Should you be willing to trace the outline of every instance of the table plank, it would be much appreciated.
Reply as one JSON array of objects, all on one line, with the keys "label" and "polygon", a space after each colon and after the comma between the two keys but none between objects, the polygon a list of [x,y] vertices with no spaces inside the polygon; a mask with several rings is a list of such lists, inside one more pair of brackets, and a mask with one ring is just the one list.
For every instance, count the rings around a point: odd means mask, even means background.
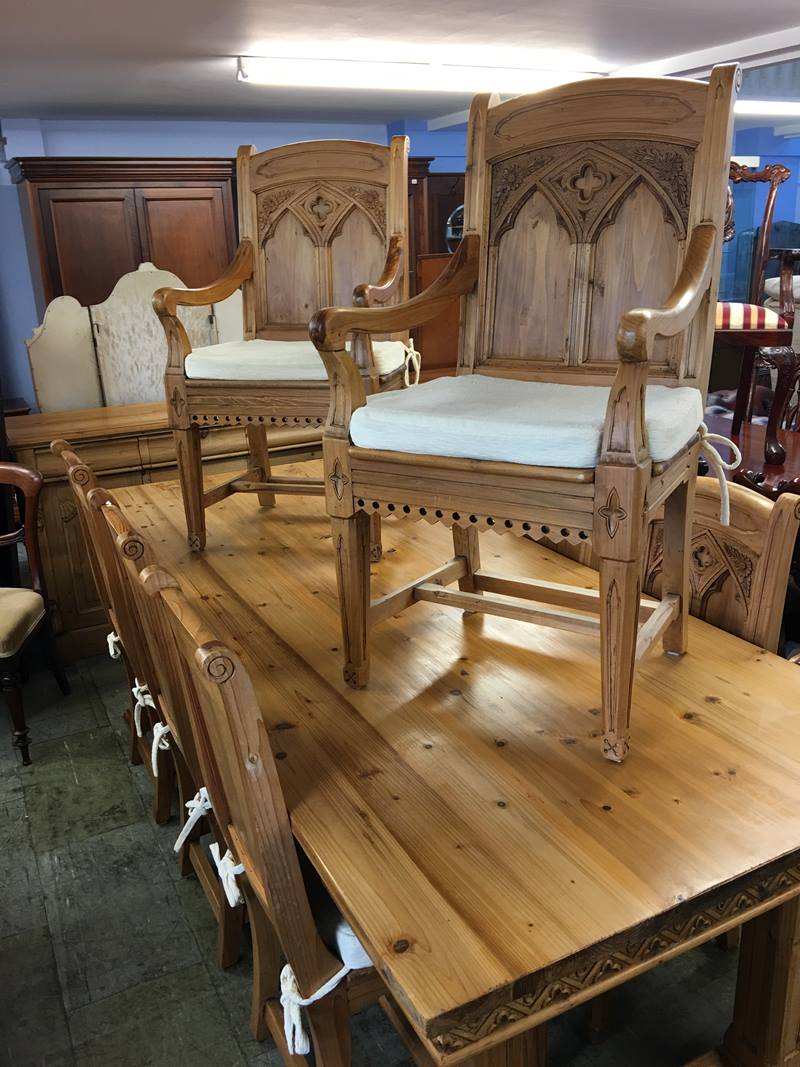
[{"label": "table plank", "polygon": [[[329,527],[319,499],[283,498],[274,511],[259,511],[253,498],[238,494],[208,511],[209,547],[201,556],[188,553],[178,488],[162,482],[116,493],[192,597],[231,632],[254,681],[276,750],[295,832],[409,1016],[444,1062],[455,1062],[468,1043],[475,1050],[499,1027],[523,1029],[534,1012],[555,1014],[565,996],[580,999],[691,939],[703,939],[712,924],[733,924],[774,894],[800,892],[800,869],[781,886],[781,873],[768,865],[800,849],[800,831],[793,813],[800,790],[800,679],[796,666],[692,619],[689,654],[677,661],[653,651],[641,662],[634,693],[632,754],[622,766],[601,759],[599,740],[599,658],[596,640],[494,617],[467,615],[425,602],[374,630],[372,680],[366,691],[353,692],[342,683],[339,625]],[[376,596],[443,562],[453,551],[446,530],[406,520],[384,524],[385,559],[373,569]],[[489,533],[482,536],[483,563],[494,571],[596,587],[594,573],[529,542]],[[606,944],[602,958],[623,960],[558,994],[559,967]],[[706,923],[698,926],[689,903],[697,901]]]}]

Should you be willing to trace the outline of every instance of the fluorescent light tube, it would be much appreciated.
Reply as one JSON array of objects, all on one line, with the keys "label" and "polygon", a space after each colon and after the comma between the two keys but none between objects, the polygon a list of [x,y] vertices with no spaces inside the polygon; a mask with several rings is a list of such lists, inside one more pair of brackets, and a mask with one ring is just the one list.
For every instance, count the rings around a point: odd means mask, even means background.
[{"label": "fluorescent light tube", "polygon": [[593,72],[562,70],[477,66],[448,63],[274,57],[239,57],[237,78],[254,84],[286,87],[460,93],[495,92],[514,95],[543,89],[568,82],[596,76]]},{"label": "fluorescent light tube", "polygon": [[740,100],[736,100],[735,109],[736,114],[745,116],[780,117],[800,117],[800,100],[777,100],[773,101],[765,100]]}]

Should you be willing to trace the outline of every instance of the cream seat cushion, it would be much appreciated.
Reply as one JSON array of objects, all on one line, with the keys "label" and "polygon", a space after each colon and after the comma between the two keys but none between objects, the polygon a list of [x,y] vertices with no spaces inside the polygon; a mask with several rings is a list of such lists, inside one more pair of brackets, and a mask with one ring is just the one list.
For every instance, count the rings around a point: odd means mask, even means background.
[{"label": "cream seat cushion", "polygon": [[[185,359],[184,367],[187,379],[259,381],[300,380],[327,380],[327,371],[312,341],[281,341],[256,339],[230,342],[194,349]],[[404,364],[406,348],[402,341],[373,341],[373,350],[376,367],[380,375],[387,375]]]},{"label": "cream seat cushion", "polygon": [[[529,382],[474,375],[436,379],[407,390],[374,395],[351,417],[350,434],[355,445],[375,449],[546,466],[592,468],[599,462],[602,431],[610,389],[606,387]],[[701,393],[694,388],[651,385],[647,388],[645,408],[650,454],[655,462],[669,460],[694,436],[704,417]]]},{"label": "cream seat cushion", "polygon": [[26,588],[0,588],[0,659],[9,657],[16,654],[44,615],[45,607],[43,599],[38,593]]}]

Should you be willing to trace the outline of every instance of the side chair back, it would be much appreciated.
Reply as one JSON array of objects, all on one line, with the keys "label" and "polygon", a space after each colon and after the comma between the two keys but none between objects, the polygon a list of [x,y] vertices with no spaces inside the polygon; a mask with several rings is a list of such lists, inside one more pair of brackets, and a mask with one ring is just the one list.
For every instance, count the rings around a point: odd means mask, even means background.
[{"label": "side chair back", "polygon": [[[577,83],[500,103],[485,95],[476,98],[471,109],[469,157],[466,179],[464,234],[480,234],[479,282],[466,301],[458,366],[461,370],[538,380],[609,384],[619,365],[617,335],[621,316],[631,308],[658,306],[670,292],[689,253],[689,236],[701,222],[721,223],[724,205],[722,175],[727,172],[726,121],[714,121],[720,97],[701,81],[616,78]],[[691,385],[706,391],[716,295],[714,284],[688,330],[655,340],[650,357],[649,381],[671,385]],[[711,273],[716,277],[721,243],[721,225]]]},{"label": "side chair back", "polygon": [[[230,643],[219,639],[201,619],[170,574],[158,566],[143,569],[140,580],[148,593],[159,602],[171,629],[171,648],[166,652],[181,664],[198,753],[217,821],[231,851],[233,862],[243,865],[242,887],[246,892],[253,931],[268,946],[259,945],[259,955],[267,954],[275,979],[282,956],[290,962],[301,996],[310,996],[341,969],[341,963],[324,944],[318,930],[304,880],[268,732],[249,675]],[[344,1064],[350,1058],[327,1057],[334,1046],[348,1047],[346,1006],[336,1019],[335,995],[309,1006],[318,1062]],[[283,1017],[276,989],[263,1005],[265,1020],[286,1062],[306,1062],[289,1056],[285,1043]],[[262,917],[266,916],[272,937],[266,937]]]}]

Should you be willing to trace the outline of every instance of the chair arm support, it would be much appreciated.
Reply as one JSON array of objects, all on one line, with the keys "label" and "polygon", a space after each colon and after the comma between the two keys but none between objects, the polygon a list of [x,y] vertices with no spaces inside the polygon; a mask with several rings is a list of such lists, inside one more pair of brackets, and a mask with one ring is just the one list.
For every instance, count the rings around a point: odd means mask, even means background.
[{"label": "chair arm support", "polygon": [[627,312],[621,318],[617,333],[617,347],[620,359],[624,362],[643,362],[650,359],[654,340],[661,336],[672,336],[684,330],[691,322],[708,290],[718,229],[713,223],[705,222],[699,224],[693,229],[679,278],[664,304],[657,308],[637,308]]},{"label": "chair arm support", "polygon": [[243,281],[251,277],[254,269],[254,257],[252,241],[247,237],[240,241],[235,257],[224,274],[208,286],[192,289],[162,288],[153,293],[152,304],[166,334],[168,354],[167,369],[183,373],[184,359],[192,350],[188,335],[177,314],[178,306],[201,306],[225,299],[238,289]]},{"label": "chair arm support", "polygon": [[356,286],[353,293],[353,302],[356,307],[370,307],[374,305],[383,305],[387,303],[399,288],[403,279],[403,260],[404,256],[403,239],[402,234],[392,234],[390,238],[385,263],[380,277],[375,284],[363,283]]},{"label": "chair arm support", "polygon": [[318,350],[330,352],[344,349],[345,338],[355,330],[370,333],[391,333],[419,325],[433,318],[455,299],[471,291],[477,282],[480,238],[475,233],[465,236],[447,268],[424,292],[400,304],[385,308],[364,307],[348,308],[329,307],[318,311],[311,320],[308,333]]},{"label": "chair arm support", "polygon": [[253,273],[254,261],[252,240],[244,237],[240,242],[234,259],[220,278],[207,286],[193,289],[161,288],[153,294],[153,307],[160,319],[176,314],[178,306],[200,306],[223,300],[233,294]]}]

